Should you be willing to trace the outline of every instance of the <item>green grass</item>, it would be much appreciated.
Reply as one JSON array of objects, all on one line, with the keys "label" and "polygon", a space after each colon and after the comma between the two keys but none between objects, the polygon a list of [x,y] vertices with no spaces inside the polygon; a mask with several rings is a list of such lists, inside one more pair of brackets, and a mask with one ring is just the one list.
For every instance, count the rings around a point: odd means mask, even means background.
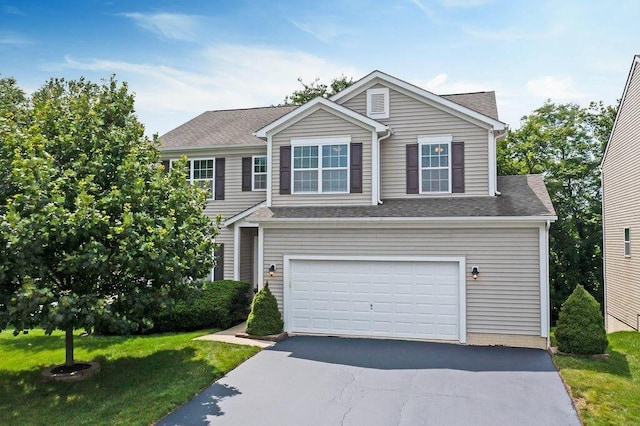
[{"label": "green grass", "polygon": [[619,332],[608,335],[609,347],[607,351],[610,356],[609,360],[592,359],[585,357],[558,354],[553,356],[554,361],[559,370],[562,377],[569,387],[576,406],[585,425],[617,425],[638,424],[640,417],[640,333],[634,332]]},{"label": "green grass", "polygon": [[9,332],[0,332],[0,424],[5,425],[148,425],[158,420],[230,370],[256,353],[258,348],[214,342],[191,340],[205,332],[125,337],[105,337],[97,336],[75,337],[75,361],[98,361],[102,371],[96,376],[82,382],[70,383],[43,382],[40,378],[41,371],[48,365],[64,363],[64,336],[60,332],[47,337],[40,329],[27,334],[15,337]]}]

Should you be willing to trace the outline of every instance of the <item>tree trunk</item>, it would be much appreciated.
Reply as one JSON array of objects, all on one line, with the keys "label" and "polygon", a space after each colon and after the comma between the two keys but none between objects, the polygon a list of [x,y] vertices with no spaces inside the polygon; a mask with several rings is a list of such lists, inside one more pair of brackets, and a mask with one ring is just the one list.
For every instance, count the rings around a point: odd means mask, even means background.
[{"label": "tree trunk", "polygon": [[74,359],[74,340],[73,329],[66,329],[66,336],[65,340],[66,346],[66,356],[65,365],[70,367],[75,364]]}]

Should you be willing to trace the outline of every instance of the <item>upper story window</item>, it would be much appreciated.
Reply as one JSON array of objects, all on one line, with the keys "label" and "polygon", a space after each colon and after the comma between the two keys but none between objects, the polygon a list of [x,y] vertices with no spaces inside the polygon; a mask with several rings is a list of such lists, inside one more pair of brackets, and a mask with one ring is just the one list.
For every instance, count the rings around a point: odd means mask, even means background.
[{"label": "upper story window", "polygon": [[626,227],[624,229],[624,255],[625,257],[629,257],[631,256],[630,245],[630,228]]},{"label": "upper story window", "polygon": [[367,105],[367,116],[374,119],[382,119],[389,118],[389,88],[375,88],[373,89],[368,89],[366,93]]},{"label": "upper story window", "polygon": [[252,159],[252,189],[255,191],[261,191],[267,189],[267,156],[254,156]]},{"label": "upper story window", "polygon": [[420,149],[420,169],[421,173],[420,188],[420,193],[451,193],[451,137],[426,137],[418,137]]},{"label": "upper story window", "polygon": [[313,142],[293,142],[292,151],[293,166],[292,170],[293,176],[293,193],[347,193],[349,186],[348,178],[349,154],[349,142],[345,139],[330,138],[324,141],[320,140]]},{"label": "upper story window", "polygon": [[[192,184],[198,185],[207,191],[207,199],[214,199],[214,193],[215,163],[215,159],[211,158],[199,158],[197,159],[189,159],[186,164],[186,179]],[[170,160],[169,164],[171,168],[176,160]]]}]

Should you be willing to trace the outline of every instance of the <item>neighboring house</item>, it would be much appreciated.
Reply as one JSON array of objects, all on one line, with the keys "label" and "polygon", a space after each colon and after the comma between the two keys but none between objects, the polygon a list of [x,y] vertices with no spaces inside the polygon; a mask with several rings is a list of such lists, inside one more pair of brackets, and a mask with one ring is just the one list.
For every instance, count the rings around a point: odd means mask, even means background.
[{"label": "neighboring house", "polygon": [[170,160],[186,154],[191,160],[190,180],[211,187],[211,199],[206,210],[212,217],[221,212],[224,222],[217,242],[224,244],[214,276],[253,282],[261,287],[267,281],[282,310],[286,331],[294,333],[434,340],[468,343],[547,348],[549,335],[548,228],[556,216],[541,176],[496,176],[496,139],[506,136],[507,126],[498,119],[494,92],[439,96],[376,70],[330,99],[316,98],[305,105],[207,112],[161,137],[163,159]]},{"label": "neighboring house", "polygon": [[637,186],[640,179],[640,162],[637,149],[640,145],[640,55],[635,55],[624,90],[611,134],[603,157],[602,169],[603,223],[605,313],[606,328],[608,332],[640,329],[640,287],[637,276],[640,271],[640,224],[640,191]]}]

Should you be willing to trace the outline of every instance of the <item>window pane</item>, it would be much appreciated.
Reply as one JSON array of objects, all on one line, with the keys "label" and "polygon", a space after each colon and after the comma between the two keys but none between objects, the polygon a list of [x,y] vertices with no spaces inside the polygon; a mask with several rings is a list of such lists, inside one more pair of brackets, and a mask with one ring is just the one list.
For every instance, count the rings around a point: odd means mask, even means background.
[{"label": "window pane", "polygon": [[267,178],[266,174],[261,174],[259,175],[255,175],[254,178],[254,189],[258,190],[259,189],[266,189]]},{"label": "window pane", "polygon": [[198,181],[194,181],[194,185],[198,185],[199,186],[207,191],[207,198],[211,199],[212,197],[213,199],[213,181],[211,180],[202,180]]},{"label": "window pane", "polygon": [[434,170],[422,170],[422,192],[448,192],[449,188],[448,169],[438,169]]},{"label": "window pane", "polygon": [[439,166],[442,167],[448,167],[448,157],[447,155],[443,155],[440,157],[440,161]]},{"label": "window pane", "polygon": [[326,168],[329,167],[333,168],[342,167],[347,167],[347,145],[324,145],[322,148],[323,151],[322,154],[323,157],[322,166]]},{"label": "window pane", "polygon": [[309,171],[294,171],[294,192],[318,192],[318,172],[314,170]]},{"label": "window pane", "polygon": [[625,228],[624,231],[624,237],[625,241],[630,241],[630,228]]},{"label": "window pane", "polygon": [[322,192],[347,192],[347,170],[325,170],[322,174]]},{"label": "window pane", "polygon": [[318,168],[318,146],[299,146],[294,148],[294,168]]},{"label": "window pane", "polygon": [[214,160],[193,160],[193,179],[212,179],[214,175]]},{"label": "window pane", "polygon": [[257,173],[265,173],[267,170],[267,162],[266,157],[258,157],[254,158],[254,172]]}]

